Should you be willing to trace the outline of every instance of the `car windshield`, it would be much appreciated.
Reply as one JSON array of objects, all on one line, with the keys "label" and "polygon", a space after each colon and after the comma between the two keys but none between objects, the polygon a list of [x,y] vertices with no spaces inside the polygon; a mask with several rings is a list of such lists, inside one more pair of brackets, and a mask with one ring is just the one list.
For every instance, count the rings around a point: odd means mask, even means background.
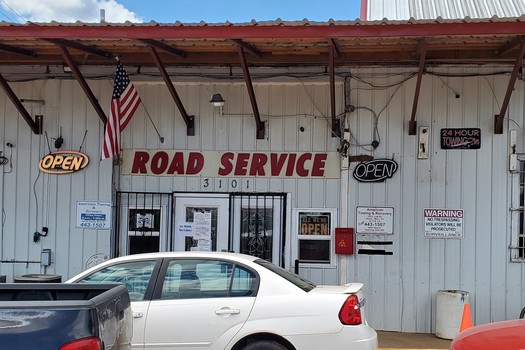
[{"label": "car windshield", "polygon": [[300,276],[290,272],[272,263],[262,259],[259,259],[254,262],[264,267],[280,276],[303,290],[306,292],[309,292],[317,286],[314,283]]}]

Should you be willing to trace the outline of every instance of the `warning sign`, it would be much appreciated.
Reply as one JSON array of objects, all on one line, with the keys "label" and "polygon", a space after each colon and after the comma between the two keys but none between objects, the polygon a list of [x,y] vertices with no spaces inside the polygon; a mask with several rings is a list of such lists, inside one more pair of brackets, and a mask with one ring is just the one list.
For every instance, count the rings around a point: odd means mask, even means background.
[{"label": "warning sign", "polygon": [[463,209],[438,209],[428,208],[424,210],[424,223],[425,237],[430,238],[452,238],[461,239],[464,237],[463,226]]}]

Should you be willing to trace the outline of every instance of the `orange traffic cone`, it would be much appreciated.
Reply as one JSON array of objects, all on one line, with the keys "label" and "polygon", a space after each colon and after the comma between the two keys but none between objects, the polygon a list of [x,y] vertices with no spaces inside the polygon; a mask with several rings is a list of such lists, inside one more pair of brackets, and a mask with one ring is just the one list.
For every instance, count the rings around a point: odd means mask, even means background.
[{"label": "orange traffic cone", "polygon": [[460,332],[472,327],[472,320],[471,316],[470,307],[468,303],[465,303],[463,312],[462,319],[460,327]]}]

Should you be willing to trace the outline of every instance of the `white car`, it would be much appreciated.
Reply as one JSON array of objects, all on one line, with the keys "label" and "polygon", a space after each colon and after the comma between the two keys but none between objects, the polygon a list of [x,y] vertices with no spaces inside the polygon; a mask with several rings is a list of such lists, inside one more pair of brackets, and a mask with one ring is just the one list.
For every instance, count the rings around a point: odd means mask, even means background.
[{"label": "white car", "polygon": [[378,348],[377,333],[366,323],[362,283],[350,283],[343,286],[316,285],[284,269],[256,257],[233,253],[207,252],[162,252],[132,255],[113,259],[93,267],[70,279],[65,283],[125,283],[129,289],[133,314],[133,349],[162,350],[170,349],[257,350],[308,350],[331,349],[374,350]]}]

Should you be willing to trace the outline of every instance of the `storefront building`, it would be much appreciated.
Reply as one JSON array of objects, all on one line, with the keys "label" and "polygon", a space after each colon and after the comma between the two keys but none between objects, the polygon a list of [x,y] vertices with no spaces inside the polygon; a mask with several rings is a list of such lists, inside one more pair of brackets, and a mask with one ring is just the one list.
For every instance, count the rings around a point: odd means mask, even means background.
[{"label": "storefront building", "polygon": [[[151,251],[186,250],[234,251],[259,256],[321,284],[364,282],[368,303],[367,318],[375,329],[410,332],[435,331],[435,293],[442,289],[468,290],[476,323],[515,318],[524,305],[523,168],[525,90],[521,70],[525,47],[523,18],[506,18],[502,20],[294,23],[277,22],[236,25],[80,24],[0,25],[0,107],[0,207],[2,214],[0,272],[10,282],[25,274],[52,274],[66,279],[105,258]],[[113,92],[114,56],[120,59],[142,101],[121,135],[119,156],[100,160]]]}]

